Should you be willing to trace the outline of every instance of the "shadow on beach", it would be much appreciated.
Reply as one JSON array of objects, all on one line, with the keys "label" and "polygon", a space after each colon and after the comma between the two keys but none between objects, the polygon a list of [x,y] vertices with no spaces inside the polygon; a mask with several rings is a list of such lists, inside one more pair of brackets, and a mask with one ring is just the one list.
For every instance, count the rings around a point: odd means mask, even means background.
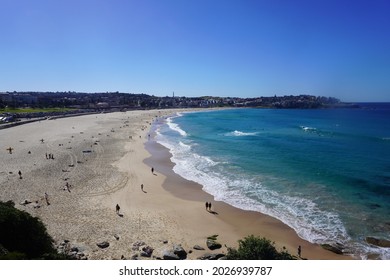
[{"label": "shadow on beach", "polygon": [[218,215],[218,212],[210,210],[208,210],[206,211],[214,215]]}]

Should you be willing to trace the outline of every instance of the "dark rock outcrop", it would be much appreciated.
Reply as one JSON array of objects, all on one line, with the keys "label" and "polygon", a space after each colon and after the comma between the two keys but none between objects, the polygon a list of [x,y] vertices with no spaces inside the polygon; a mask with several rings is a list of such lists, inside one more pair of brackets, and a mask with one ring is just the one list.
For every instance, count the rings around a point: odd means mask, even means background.
[{"label": "dark rock outcrop", "polygon": [[221,259],[225,257],[225,255],[220,253],[221,254],[213,254],[207,253],[205,254],[198,258],[198,259],[203,260],[217,260]]},{"label": "dark rock outcrop", "polygon": [[174,254],[178,256],[180,260],[181,259],[186,259],[187,257],[187,252],[183,249],[181,245],[175,245],[174,244],[173,249]]},{"label": "dark rock outcrop", "polygon": [[56,246],[57,251],[59,254],[63,254],[71,258],[71,259],[86,260],[88,259],[88,255],[86,252],[88,249],[85,245],[81,244],[71,244],[69,240],[65,240],[61,242]]},{"label": "dark rock outcrop", "polygon": [[214,250],[219,249],[223,246],[215,240],[211,239],[207,239],[207,243],[206,241],[207,246],[210,250]]},{"label": "dark rock outcrop", "polygon": [[154,250],[152,247],[148,246],[144,247],[142,249],[141,255],[142,257],[146,257],[150,258],[151,257]]},{"label": "dark rock outcrop", "polygon": [[164,250],[162,256],[163,254],[163,259],[166,260],[180,260],[180,258],[175,254],[173,250]]},{"label": "dark rock outcrop", "polygon": [[321,247],[325,249],[340,255],[343,254],[343,246],[342,248],[341,244],[337,244],[333,245],[329,244],[321,244]]},{"label": "dark rock outcrop", "polygon": [[366,242],[372,245],[374,245],[380,247],[389,248],[390,246],[390,240],[383,239],[379,239],[374,237],[366,237]]}]

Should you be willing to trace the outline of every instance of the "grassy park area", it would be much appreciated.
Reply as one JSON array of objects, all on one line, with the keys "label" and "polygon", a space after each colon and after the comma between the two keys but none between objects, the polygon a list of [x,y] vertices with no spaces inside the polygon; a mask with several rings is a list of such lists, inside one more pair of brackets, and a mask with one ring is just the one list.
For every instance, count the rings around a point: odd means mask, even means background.
[{"label": "grassy park area", "polygon": [[74,110],[75,109],[65,108],[57,108],[59,107],[53,108],[29,108],[31,107],[23,108],[13,108],[10,107],[6,108],[0,108],[0,114],[5,113],[14,113],[12,114],[19,113],[38,113],[42,112],[46,113],[55,112],[66,112]]}]

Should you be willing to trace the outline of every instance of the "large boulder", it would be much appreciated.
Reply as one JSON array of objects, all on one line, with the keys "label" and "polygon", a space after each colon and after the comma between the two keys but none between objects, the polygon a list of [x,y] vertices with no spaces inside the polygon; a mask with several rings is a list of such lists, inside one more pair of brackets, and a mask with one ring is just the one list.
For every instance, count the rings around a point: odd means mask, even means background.
[{"label": "large boulder", "polygon": [[366,242],[373,245],[380,247],[390,248],[390,240],[383,239],[379,239],[374,237],[366,237]]},{"label": "large boulder", "polygon": [[173,251],[175,255],[176,255],[181,259],[186,259],[187,255],[187,252],[183,249],[181,245],[174,245],[173,247]]},{"label": "large boulder", "polygon": [[180,260],[180,258],[175,254],[173,250],[164,250],[162,256],[163,254],[163,259],[166,260]]}]

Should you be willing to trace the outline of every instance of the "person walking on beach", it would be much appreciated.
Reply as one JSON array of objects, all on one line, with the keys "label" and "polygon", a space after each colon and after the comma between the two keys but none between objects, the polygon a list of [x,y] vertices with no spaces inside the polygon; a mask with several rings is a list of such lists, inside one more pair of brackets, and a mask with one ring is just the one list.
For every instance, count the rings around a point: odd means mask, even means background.
[{"label": "person walking on beach", "polygon": [[67,181],[65,187],[68,192],[72,192],[70,190],[70,185]]},{"label": "person walking on beach", "polygon": [[116,208],[116,213],[119,214],[120,208],[120,207],[117,203]]},{"label": "person walking on beach", "polygon": [[205,206],[207,211],[208,211],[209,205],[208,201],[207,203],[206,201]]},{"label": "person walking on beach", "polygon": [[154,168],[152,166],[151,171],[153,175],[154,173]]},{"label": "person walking on beach", "polygon": [[301,247],[299,244],[298,249],[298,257],[301,258]]},{"label": "person walking on beach", "polygon": [[212,205],[210,201],[209,203],[209,211],[211,211],[211,210]]},{"label": "person walking on beach", "polygon": [[48,206],[50,205],[48,194],[45,192],[45,199]]},{"label": "person walking on beach", "polygon": [[141,189],[144,193],[144,188],[143,190],[144,185],[142,183],[141,185]]},{"label": "person walking on beach", "polygon": [[19,178],[22,179],[22,174],[20,170],[19,169],[18,175],[19,173]]}]

